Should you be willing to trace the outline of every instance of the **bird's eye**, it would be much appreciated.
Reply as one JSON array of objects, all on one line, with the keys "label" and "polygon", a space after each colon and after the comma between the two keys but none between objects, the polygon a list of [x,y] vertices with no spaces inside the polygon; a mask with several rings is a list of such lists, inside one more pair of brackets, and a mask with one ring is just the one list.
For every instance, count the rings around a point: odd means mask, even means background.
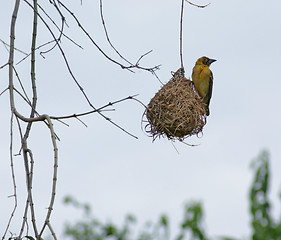
[{"label": "bird's eye", "polygon": [[206,59],[203,59],[203,64],[207,64],[208,60],[209,59],[204,58]]}]

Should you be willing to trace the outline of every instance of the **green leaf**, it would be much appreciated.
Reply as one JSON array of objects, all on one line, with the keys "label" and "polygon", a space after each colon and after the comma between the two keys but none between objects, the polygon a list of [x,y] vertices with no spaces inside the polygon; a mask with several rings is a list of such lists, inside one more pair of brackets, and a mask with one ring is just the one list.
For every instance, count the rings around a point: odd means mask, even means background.
[{"label": "green leaf", "polygon": [[160,224],[165,227],[169,226],[168,225],[168,217],[166,215],[162,215],[160,219]]}]

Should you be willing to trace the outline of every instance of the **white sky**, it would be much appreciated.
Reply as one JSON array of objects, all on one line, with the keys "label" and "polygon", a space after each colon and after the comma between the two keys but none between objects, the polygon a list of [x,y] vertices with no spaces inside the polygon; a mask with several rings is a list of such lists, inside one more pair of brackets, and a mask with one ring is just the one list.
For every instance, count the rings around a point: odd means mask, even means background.
[{"label": "white sky", "polygon": [[[168,214],[171,218],[174,234],[182,217],[184,202],[197,199],[203,203],[206,229],[210,236],[226,235],[236,237],[249,236],[250,230],[248,192],[253,175],[249,165],[262,149],[268,149],[271,157],[271,182],[270,195],[273,205],[273,216],[280,217],[280,202],[277,196],[280,189],[281,147],[280,73],[281,59],[281,2],[277,0],[268,1],[256,0],[213,0],[208,8],[201,9],[185,4],[184,29],[184,59],[186,75],[190,75],[196,59],[204,55],[218,60],[211,66],[214,76],[214,85],[210,108],[211,112],[202,138],[193,137],[186,142],[201,144],[197,147],[189,147],[180,143],[175,143],[178,153],[169,141],[162,139],[154,142],[142,132],[140,124],[144,108],[135,101],[126,101],[113,107],[117,110],[108,114],[114,121],[140,138],[136,141],[95,114],[84,118],[87,128],[75,120],[68,121],[70,128],[55,122],[55,130],[61,139],[59,143],[59,173],[56,202],[52,216],[52,223],[58,235],[62,232],[64,222],[78,220],[80,213],[62,204],[63,197],[70,193],[79,200],[91,204],[95,215],[100,219],[120,222],[127,213],[135,214],[140,221],[151,220],[155,221],[162,212]],[[132,61],[136,61],[143,53],[153,49],[152,53],[143,59],[142,65],[147,66],[161,65],[161,70],[157,72],[162,82],[167,82],[171,76],[170,72],[179,69],[179,23],[180,1],[169,0],[117,1],[104,1],[104,15],[111,39],[121,53]],[[83,51],[63,39],[63,45],[73,71],[94,105],[99,106],[138,93],[138,99],[147,104],[160,88],[160,84],[152,74],[138,70],[133,74],[113,64],[103,57],[78,28],[68,15],[69,28],[65,32],[83,46]],[[91,110],[67,72],[57,48],[43,59],[37,54],[38,111],[52,115],[63,115]],[[53,153],[48,131],[42,123],[36,123],[30,138],[30,146],[35,156],[34,191],[35,208],[38,214],[38,222],[42,222],[48,206],[52,175]],[[6,198],[13,193],[9,157],[9,98],[7,93],[0,97],[1,121],[0,150],[1,154],[0,197],[0,231],[1,237],[13,206],[13,198]],[[84,1],[82,7],[79,0],[70,6],[86,29],[104,50],[113,58],[118,59],[106,42],[99,16],[99,1]],[[30,50],[32,12],[22,0],[17,24],[16,47],[26,52]],[[17,182],[18,206],[11,230],[18,233],[26,197],[25,188],[25,178],[22,158],[17,156],[14,160]],[[1,6],[0,13],[1,19],[0,38],[9,43],[9,26],[14,0]],[[29,60],[16,67],[29,93]],[[8,85],[8,72],[6,67],[0,71],[0,92]],[[51,39],[46,29],[40,23],[38,45]],[[0,49],[0,66],[7,62],[8,54],[2,43]],[[20,112],[27,115],[29,110],[22,101],[17,101],[17,107]],[[18,133],[15,126],[14,154],[19,150]],[[18,52],[15,59],[19,60],[24,56]],[[199,4],[210,3],[201,0]]]}]

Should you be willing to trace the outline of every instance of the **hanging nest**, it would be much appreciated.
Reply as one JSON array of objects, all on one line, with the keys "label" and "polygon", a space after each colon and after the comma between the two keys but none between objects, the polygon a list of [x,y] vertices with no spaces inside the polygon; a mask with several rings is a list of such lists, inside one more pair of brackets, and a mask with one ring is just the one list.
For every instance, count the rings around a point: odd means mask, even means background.
[{"label": "hanging nest", "polygon": [[180,68],[176,73],[172,73],[173,77],[157,92],[148,105],[144,114],[147,119],[146,123],[145,130],[149,135],[153,137],[153,141],[158,137],[165,136],[169,139],[182,141],[186,138],[195,134],[197,135],[202,132],[203,128],[206,123],[206,116],[205,105],[197,94],[191,81],[184,77],[184,69]]}]

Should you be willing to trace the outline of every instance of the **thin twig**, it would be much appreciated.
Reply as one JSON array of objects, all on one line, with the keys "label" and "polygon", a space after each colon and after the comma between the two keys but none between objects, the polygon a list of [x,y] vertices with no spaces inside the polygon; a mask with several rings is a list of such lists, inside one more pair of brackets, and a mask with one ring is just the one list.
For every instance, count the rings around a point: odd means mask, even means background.
[{"label": "thin twig", "polygon": [[[17,91],[21,96],[28,104],[29,105],[32,107],[31,101],[28,96],[23,85],[18,73],[15,67],[13,65],[13,69],[15,73],[17,79],[20,85],[22,91],[24,95],[23,97],[22,93],[21,95],[19,91]],[[16,90],[15,87],[14,90]]]},{"label": "thin twig", "polygon": [[29,206],[29,198],[27,197],[25,208],[23,216],[23,219],[21,228],[19,236],[19,239],[23,238],[22,237],[22,235],[24,231],[25,225],[27,226],[27,233],[29,229],[28,224],[27,217]]},{"label": "thin twig", "polygon": [[[36,46],[36,50],[37,50],[45,46],[54,42],[56,40],[52,40],[50,41],[45,43],[37,47]],[[22,62],[26,59],[32,54],[30,53],[27,55],[15,64],[16,65],[20,64]],[[46,58],[44,56],[41,57]]]},{"label": "thin twig", "polygon": [[0,96],[6,92],[9,88],[7,88],[3,90],[0,94]]},{"label": "thin twig", "polygon": [[[59,36],[56,38],[54,46],[49,49],[45,51],[40,53],[41,55],[42,56],[47,53],[53,50],[58,44],[58,42],[62,41],[61,40],[62,35],[63,36],[64,27],[65,23],[65,17],[64,17],[59,9],[56,4],[55,1],[50,1],[50,3],[52,3],[55,7],[58,13],[60,14],[61,18],[61,28],[59,28]],[[37,6],[36,7],[37,9]],[[36,12],[37,14],[37,11]]]},{"label": "thin twig", "polygon": [[15,93],[17,93],[31,108],[32,106],[32,105],[29,99],[25,98],[28,96],[24,96],[20,91],[15,88],[14,89]]},{"label": "thin twig", "polygon": [[[26,183],[28,195],[28,200],[30,208],[31,215],[31,219],[33,228],[36,238],[37,239],[39,240],[38,236],[38,232],[36,222],[35,211],[33,199],[32,194],[32,172],[30,171],[33,169],[33,158],[31,161],[31,170],[30,169],[29,171],[28,155],[30,156],[31,151],[32,150],[28,149],[26,140],[23,136],[20,125],[18,116],[16,119],[17,119],[18,126],[22,141],[22,145],[24,162],[25,169],[26,175]],[[25,221],[25,217],[27,216],[24,216],[23,221]]]},{"label": "thin twig", "polygon": [[[37,29],[37,11],[38,13],[37,6],[37,0],[33,0],[33,5],[34,3],[33,10],[33,31],[32,36],[31,55],[31,76],[32,94],[33,98],[32,99],[31,110],[30,114],[30,118],[33,118],[35,114],[36,110],[37,102],[37,91],[35,73],[35,51],[36,47]],[[28,122],[24,136],[24,140],[27,141],[32,126],[32,122]]]},{"label": "thin twig", "polygon": [[83,122],[80,118],[76,116],[75,118],[86,127],[89,127],[86,125],[87,124]]},{"label": "thin twig", "polygon": [[20,1],[21,0],[16,0],[15,3],[14,9],[11,22],[10,37],[10,44],[9,59],[8,64],[9,62],[9,84],[10,102],[12,114],[14,112],[15,108],[14,101],[13,88],[13,73],[14,55],[14,51],[15,33],[15,28],[16,20],[18,12]]},{"label": "thin twig", "polygon": [[10,125],[10,164],[12,177],[13,187],[13,192],[14,190],[12,197],[14,197],[14,207],[10,216],[6,229],[2,238],[2,240],[4,240],[8,230],[11,222],[13,218],[15,212],[17,208],[17,197],[16,184],[14,168],[13,157],[13,118],[14,114],[11,114]]},{"label": "thin twig", "polygon": [[56,120],[61,119],[74,118],[83,116],[91,114],[97,112],[99,112],[105,108],[130,99],[134,99],[134,98],[139,95],[138,94],[130,96],[129,96],[125,98],[121,99],[111,102],[110,102],[107,104],[101,107],[94,110],[82,113],[75,114],[63,116],[50,116],[51,119],[55,119]]},{"label": "thin twig", "polygon": [[206,4],[208,5],[198,5],[191,2],[187,0],[184,0],[187,2],[191,5],[195,6],[199,8],[204,8],[210,5],[211,3]]},{"label": "thin twig", "polygon": [[[23,51],[19,49],[15,48],[14,47],[15,50],[23,54],[27,55],[28,54]],[[0,40],[4,45],[4,46],[9,48],[10,47],[9,44],[5,43],[4,41],[0,39]]]},{"label": "thin twig", "polygon": [[183,21],[184,5],[184,0],[182,0],[181,9],[180,24],[180,54],[181,68],[184,69],[183,61],[182,50],[182,35],[183,29],[182,31],[183,25]]},{"label": "thin twig", "polygon": [[118,55],[119,57],[128,63],[128,64],[133,65],[133,64],[120,54],[120,52],[115,48],[110,39],[108,33],[105,22],[103,14],[103,9],[102,0],[100,0],[100,14],[102,22],[102,23],[106,37],[107,40],[110,45],[113,49]]},{"label": "thin twig", "polygon": [[[44,9],[45,8],[42,8],[40,4],[37,4],[40,9],[48,18],[59,31],[60,31],[60,29],[56,23],[49,15]],[[82,49],[83,49],[83,47],[77,43],[72,39],[69,37],[63,32],[62,31],[62,35],[71,42],[78,47]],[[66,25],[66,22],[65,23]]]},{"label": "thin twig", "polygon": [[1,69],[8,65],[8,63],[6,63],[0,67],[0,69]]},{"label": "thin twig", "polygon": [[47,225],[54,239],[55,240],[57,240],[56,234],[55,233],[49,221],[47,224]]},{"label": "thin twig", "polygon": [[[139,62],[140,62],[142,58],[151,53],[153,50],[151,50],[147,52],[140,56],[135,65],[138,66],[139,66]],[[160,65],[159,66],[160,68]]]},{"label": "thin twig", "polygon": [[15,26],[18,12],[20,1],[21,0],[16,0],[15,3],[14,10],[12,16],[10,32],[10,40],[9,59],[8,61],[9,65],[9,88],[10,104],[11,112],[15,114],[15,116],[19,118],[24,121],[26,118],[18,112],[15,106],[14,93],[14,85],[13,76],[14,68],[14,64],[15,38]]}]

